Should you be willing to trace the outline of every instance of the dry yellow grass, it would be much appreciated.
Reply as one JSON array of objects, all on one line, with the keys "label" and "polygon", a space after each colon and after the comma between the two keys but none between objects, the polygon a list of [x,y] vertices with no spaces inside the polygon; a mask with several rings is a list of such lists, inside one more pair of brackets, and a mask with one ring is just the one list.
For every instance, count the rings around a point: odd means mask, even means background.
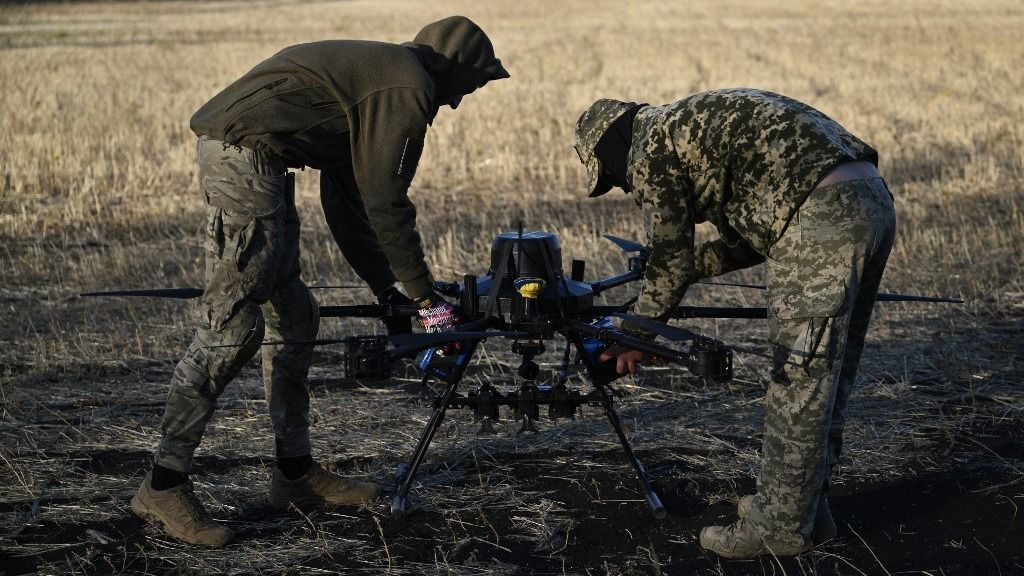
[{"label": "dry yellow grass", "polygon": [[[885,282],[885,289],[966,296],[970,313],[1019,308],[1022,294],[1021,253],[1024,248],[1024,51],[1018,37],[1024,25],[1024,10],[1018,2],[906,2],[753,4],[742,2],[545,2],[526,0],[514,3],[404,2],[185,2],[34,4],[0,7],[0,77],[4,85],[0,122],[0,279],[6,362],[25,367],[59,356],[107,358],[167,354],[166,339],[181,340],[189,322],[187,306],[127,305],[149,323],[99,314],[65,297],[87,289],[201,284],[201,205],[194,179],[193,142],[187,119],[207,98],[258,61],[289,44],[337,36],[405,42],[427,21],[462,12],[484,26],[514,77],[473,94],[458,111],[443,110],[429,133],[427,150],[413,188],[430,262],[439,278],[483,271],[491,237],[523,220],[528,227],[558,232],[566,256],[587,258],[594,274],[619,267],[621,258],[599,236],[604,232],[640,238],[639,218],[626,197],[591,202],[581,198],[582,172],[570,145],[574,118],[595,98],[609,96],[662,104],[703,89],[747,84],[787,94],[819,107],[881,150],[883,171],[898,197],[899,236]],[[310,283],[352,279],[352,275],[331,242],[318,205],[314,170],[299,176],[305,276]],[[359,292],[325,299],[366,297]]]},{"label": "dry yellow grass", "polygon": [[[84,290],[201,285],[202,218],[188,118],[211,95],[263,58],[292,43],[339,37],[405,42],[426,22],[459,12],[487,30],[513,77],[486,87],[436,118],[412,192],[431,265],[442,279],[485,270],[492,236],[523,220],[528,228],[558,232],[565,258],[586,258],[591,277],[618,270],[623,259],[600,234],[641,237],[640,221],[630,201],[617,193],[595,202],[582,198],[583,173],[570,146],[574,119],[594,99],[608,96],[663,104],[704,89],[744,85],[782,92],[820,108],[877,148],[897,201],[899,235],[882,288],[894,291],[964,296],[964,307],[886,306],[876,318],[857,416],[851,423],[848,481],[902,479],[911,461],[938,470],[948,457],[994,462],[989,453],[964,453],[960,436],[999,426],[1020,429],[1020,317],[1024,310],[1024,45],[1024,6],[1017,0],[885,2],[601,1],[432,2],[355,0],[332,2],[143,2],[0,5],[0,438],[1,534],[24,534],[23,507],[33,522],[94,518],[100,544],[129,517],[122,505],[132,473],[149,459],[168,373],[191,334],[191,307],[178,302],[83,301],[72,296]],[[335,516],[285,525],[285,545],[269,521],[244,511],[264,471],[259,462],[230,460],[268,449],[269,433],[256,379],[245,377],[230,391],[205,447],[226,455],[223,511],[256,535],[234,556],[200,555],[150,539],[128,551],[48,557],[60,571],[100,571],[130,556],[123,566],[186,566],[207,571],[258,570],[262,561],[294,552],[330,565],[353,549],[362,552],[367,571],[391,569],[391,553],[377,548],[378,527],[345,541],[353,517]],[[757,405],[765,366],[739,358],[739,379],[725,390],[681,391],[679,371],[650,370],[651,387],[628,387],[629,428],[641,450],[709,472],[714,481],[696,477],[710,502],[731,497],[756,464]],[[318,364],[317,442],[381,481],[407,454],[425,416],[388,391],[331,389],[335,370]],[[491,465],[505,499],[494,505],[495,489],[470,477],[477,447],[449,455],[456,471],[424,475],[423,503],[431,512],[484,502],[520,513],[523,501],[541,509],[542,524],[513,515],[513,532],[532,534],[555,554],[588,525],[523,487],[502,458],[519,449],[518,440],[500,440]],[[316,173],[299,173],[299,209],[303,219],[303,270],[309,283],[347,282],[354,277],[333,245],[319,209]],[[540,467],[555,475],[578,473],[594,454],[574,458],[573,447],[605,441],[603,422],[588,422],[542,437],[560,456]],[[489,519],[455,514],[446,518],[452,533],[490,540]],[[759,305],[756,293],[694,289],[693,302]],[[67,489],[75,510],[48,501],[64,474],[95,489],[98,501]],[[755,340],[765,329],[758,324],[705,322],[701,328],[728,333],[730,341]],[[395,574],[434,569],[478,574],[445,558],[395,569]],[[74,464],[108,446],[110,463],[80,474]],[[487,373],[473,378],[505,378],[510,370],[499,354],[486,357]],[[366,300],[367,292],[323,293],[326,304]],[[659,561],[652,547],[625,563],[649,568]],[[324,324],[326,334],[363,331],[369,324]],[[850,550],[839,544],[811,557],[831,563]],[[686,555],[694,534],[670,541]],[[39,550],[58,546],[44,534]],[[457,436],[459,421],[453,418],[446,433]],[[661,478],[679,480],[666,463]],[[863,571],[878,571],[867,555]]]},{"label": "dry yellow grass", "polygon": [[[559,232],[566,256],[586,258],[595,272],[611,271],[621,260],[598,235],[642,236],[636,212],[623,196],[591,203],[581,198],[582,172],[570,145],[573,120],[595,98],[607,96],[661,103],[709,88],[744,85],[774,90],[804,100],[831,115],[882,151],[882,170],[896,191],[901,230],[885,284],[890,289],[966,296],[972,313],[992,305],[1010,309],[1020,302],[1024,182],[1024,51],[1017,36],[1024,25],[1024,9],[1017,2],[907,2],[750,4],[746,2],[525,2],[414,2],[186,2],[35,4],[0,7],[0,77],[4,85],[0,122],[0,278],[6,341],[21,351],[1,353],[11,361],[27,352],[39,361],[56,355],[125,354],[121,339],[138,340],[131,353],[162,353],[166,349],[147,327],[113,331],[104,319],[83,319],[81,307],[61,300],[81,290],[121,287],[200,285],[201,217],[188,116],[211,95],[261,59],[289,44],[339,36],[405,42],[425,23],[452,13],[465,13],[486,28],[514,77],[473,94],[458,111],[443,110],[434,124],[412,194],[419,207],[429,260],[440,278],[482,271],[492,235],[524,219],[528,227]],[[310,283],[352,278],[331,241],[318,206],[316,173],[299,175],[305,275]],[[188,308],[158,306],[163,338],[178,338]],[[76,339],[82,320],[102,326],[96,335]]]},{"label": "dry yellow grass", "polygon": [[[353,37],[397,41],[408,40],[423,23],[454,12],[467,13],[487,29],[515,77],[473,95],[459,112],[444,111],[438,118],[414,189],[429,237],[444,237],[430,225],[432,213],[461,205],[506,204],[521,210],[534,228],[549,225],[531,203],[576,200],[580,186],[578,163],[568,147],[574,117],[597,96],[612,96],[661,103],[707,88],[747,85],[778,91],[809,102],[830,114],[882,151],[884,173],[899,189],[903,222],[914,220],[933,196],[941,198],[944,213],[959,213],[978,229],[953,235],[944,250],[961,256],[941,263],[957,264],[981,249],[1020,247],[1024,101],[1020,68],[1024,62],[1018,36],[1024,22],[1021,6],[1016,2],[954,3],[870,3],[851,8],[845,3],[792,3],[784,7],[732,2],[666,6],[662,3],[523,2],[475,6],[471,3],[172,3],[9,6],[2,11],[4,103],[0,151],[4,174],[1,234],[10,243],[52,246],[53,250],[9,250],[4,283],[15,283],[23,270],[53,273],[52,252],[84,243],[138,242],[181,233],[178,218],[197,212],[188,117],[206,98],[256,62],[287,44],[331,37]],[[432,260],[443,269],[476,266],[446,246],[432,242]],[[108,265],[86,257],[59,279],[77,285]],[[307,228],[322,230],[313,195],[314,177],[303,178]],[[922,247],[938,240],[904,235],[898,253],[914,262]],[[1001,197],[1006,216],[980,215],[989,196]],[[122,271],[125,280],[151,277]],[[322,243],[310,255],[322,258]],[[499,217],[491,228],[509,225]]]}]

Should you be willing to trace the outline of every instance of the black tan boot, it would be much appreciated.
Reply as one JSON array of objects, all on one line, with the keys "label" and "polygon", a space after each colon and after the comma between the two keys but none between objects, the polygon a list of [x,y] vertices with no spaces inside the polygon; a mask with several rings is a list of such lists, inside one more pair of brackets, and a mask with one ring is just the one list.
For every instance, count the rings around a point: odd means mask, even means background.
[{"label": "black tan boot", "polygon": [[134,513],[145,520],[162,524],[164,531],[173,538],[191,544],[218,548],[228,543],[234,536],[233,530],[213,520],[195,495],[192,483],[188,481],[176,487],[161,491],[153,490],[151,484],[152,471],[146,475],[136,495],[131,498],[130,507]]},{"label": "black tan boot", "polygon": [[274,469],[268,504],[272,508],[283,509],[292,504],[298,507],[320,504],[351,505],[368,504],[379,496],[379,487],[372,483],[347,479],[323,469],[319,464],[315,463],[303,476],[293,480],[288,479],[278,468]]}]

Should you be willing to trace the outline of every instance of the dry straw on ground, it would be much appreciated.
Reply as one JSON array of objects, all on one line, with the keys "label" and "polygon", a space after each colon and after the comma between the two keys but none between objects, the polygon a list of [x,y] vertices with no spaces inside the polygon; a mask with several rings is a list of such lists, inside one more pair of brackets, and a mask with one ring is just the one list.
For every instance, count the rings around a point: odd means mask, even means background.
[{"label": "dry straw on ground", "polygon": [[[518,573],[956,573],[968,566],[1008,575],[1024,565],[1013,541],[1022,539],[1021,371],[1024,225],[1024,7],[1011,0],[975,2],[542,2],[263,2],[27,3],[0,6],[0,429],[0,572],[255,573],[383,572]],[[877,313],[848,432],[847,456],[835,501],[843,537],[792,562],[717,563],[694,545],[698,527],[728,514],[728,501],[753,488],[766,365],[743,357],[734,383],[717,389],[695,385],[681,370],[658,368],[622,385],[621,409],[628,433],[675,508],[667,524],[649,522],[607,423],[593,410],[574,423],[548,426],[538,436],[478,438],[466,415],[453,415],[442,428],[413,496],[422,516],[410,527],[389,522],[386,507],[271,516],[260,507],[273,443],[254,366],[226,393],[199,458],[198,488],[212,510],[244,535],[241,544],[223,551],[196,550],[169,541],[131,517],[126,505],[155,444],[168,374],[190,335],[193,308],[179,302],[86,302],[73,295],[88,290],[201,284],[201,216],[188,117],[205,99],[256,62],[288,44],[335,37],[406,41],[425,23],[453,13],[468,14],[488,31],[513,77],[472,94],[457,111],[443,110],[433,126],[413,191],[430,263],[440,278],[485,271],[491,238],[518,223],[559,233],[565,257],[587,259],[591,278],[620,269],[622,258],[600,235],[643,236],[629,199],[617,196],[594,202],[581,198],[582,172],[570,147],[572,122],[592,100],[606,96],[661,104],[703,89],[743,85],[778,91],[815,105],[881,150],[883,173],[895,191],[900,232],[883,288],[893,291],[964,296],[965,306],[887,305]],[[335,352],[323,350],[312,375],[317,455],[346,474],[386,481],[408,455],[428,414],[404,379],[379,389],[340,380]],[[299,174],[304,275],[311,284],[354,280],[333,244],[319,210],[315,171]],[[515,359],[495,340],[469,381],[511,382]],[[741,320],[694,324],[737,344],[763,345],[764,325]],[[692,303],[759,305],[761,296],[740,290],[695,288]],[[368,323],[324,324],[328,336],[378,329]],[[327,303],[365,301],[367,291],[321,293]],[[926,490],[963,506],[942,509]],[[759,280],[758,269],[734,277]]]}]

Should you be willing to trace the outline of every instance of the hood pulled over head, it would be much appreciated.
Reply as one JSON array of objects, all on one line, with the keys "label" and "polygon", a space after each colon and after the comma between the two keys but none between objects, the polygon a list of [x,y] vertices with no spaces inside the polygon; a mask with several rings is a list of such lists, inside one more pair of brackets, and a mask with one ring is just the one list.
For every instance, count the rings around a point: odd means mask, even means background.
[{"label": "hood pulled over head", "polygon": [[439,107],[448,104],[462,96],[470,93],[488,81],[511,77],[494,53],[493,46],[484,31],[470,19],[462,16],[452,16],[427,25],[417,34],[412,42],[404,44],[416,51],[435,84],[435,106]]}]

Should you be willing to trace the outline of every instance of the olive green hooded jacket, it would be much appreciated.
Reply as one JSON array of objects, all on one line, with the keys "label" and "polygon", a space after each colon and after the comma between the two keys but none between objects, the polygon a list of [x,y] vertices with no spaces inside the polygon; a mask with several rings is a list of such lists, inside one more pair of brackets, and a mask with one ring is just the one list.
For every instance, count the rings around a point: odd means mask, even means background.
[{"label": "olive green hooded jacket", "polygon": [[[416,210],[406,194],[419,160],[427,128],[442,105],[458,105],[458,99],[490,80],[509,77],[496,56],[487,35],[468,18],[455,16],[425,26],[412,42],[401,45],[370,41],[330,40],[291,46],[266,59],[207,102],[191,117],[192,132],[280,156],[291,167],[307,166],[326,171],[341,170],[352,174],[371,230],[359,235],[367,244],[364,251],[349,247],[346,253],[371,253],[382,249],[395,275],[410,296],[421,297],[432,291],[432,278],[424,260],[421,240],[415,224]],[[358,272],[386,267],[385,263],[353,263]]]}]

